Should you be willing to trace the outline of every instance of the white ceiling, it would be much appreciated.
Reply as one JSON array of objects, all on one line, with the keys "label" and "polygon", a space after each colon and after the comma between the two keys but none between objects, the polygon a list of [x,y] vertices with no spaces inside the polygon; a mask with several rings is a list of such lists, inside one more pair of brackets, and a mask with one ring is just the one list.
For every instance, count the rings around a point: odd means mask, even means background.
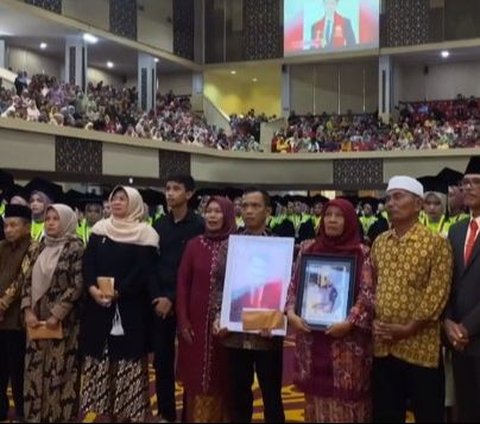
[{"label": "white ceiling", "polygon": [[[63,62],[65,51],[65,38],[70,37],[82,37],[83,33],[74,28],[67,27],[32,15],[25,14],[0,4],[0,38],[5,39],[7,46],[19,47],[38,52]],[[105,39],[100,39],[96,45],[88,45],[88,66],[106,70],[112,73],[124,76],[132,76],[137,74],[137,51]],[[157,73],[167,73],[187,70],[178,64],[161,58],[157,64]],[[107,61],[112,61],[115,65],[115,69],[108,69],[106,65]],[[46,50],[40,50],[40,42],[45,42],[49,45]]]}]

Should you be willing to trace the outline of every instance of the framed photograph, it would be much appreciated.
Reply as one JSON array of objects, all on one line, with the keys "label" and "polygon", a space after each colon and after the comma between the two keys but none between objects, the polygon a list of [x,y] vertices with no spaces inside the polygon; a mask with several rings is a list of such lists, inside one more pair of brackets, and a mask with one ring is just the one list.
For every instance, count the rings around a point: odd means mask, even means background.
[{"label": "framed photograph", "polygon": [[305,320],[312,329],[322,330],[334,324],[345,321],[353,304],[356,269],[356,259],[352,256],[306,255],[302,257],[299,284],[297,296],[296,313]]},{"label": "framed photograph", "polygon": [[[288,288],[291,280],[294,248],[294,238],[231,235],[229,239],[228,252],[220,323],[221,327],[233,332],[248,332],[255,333],[255,331],[244,331],[242,317],[243,312],[284,311]],[[272,330],[272,335],[286,336],[286,318],[283,329]]]}]

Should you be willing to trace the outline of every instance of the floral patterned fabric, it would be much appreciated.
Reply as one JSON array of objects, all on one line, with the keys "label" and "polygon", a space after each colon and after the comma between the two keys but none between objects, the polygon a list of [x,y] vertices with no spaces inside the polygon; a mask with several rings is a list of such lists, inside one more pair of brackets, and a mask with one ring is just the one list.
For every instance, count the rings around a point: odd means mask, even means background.
[{"label": "floral patterned fabric", "polygon": [[[25,399],[25,417],[28,422],[68,422],[76,419],[78,415],[78,405],[80,382],[80,366],[78,354],[78,344],[79,326],[78,313],[79,299],[83,290],[82,269],[83,245],[78,239],[66,243],[60,257],[49,289],[39,301],[34,311],[40,320],[47,320],[50,316],[50,311],[55,307],[61,306],[63,316],[61,320],[64,336],[63,340],[28,340],[26,348],[24,393]],[[21,278],[23,282],[21,309],[31,308],[32,280],[32,268],[44,246],[42,242],[40,245],[32,244],[22,265]]]}]

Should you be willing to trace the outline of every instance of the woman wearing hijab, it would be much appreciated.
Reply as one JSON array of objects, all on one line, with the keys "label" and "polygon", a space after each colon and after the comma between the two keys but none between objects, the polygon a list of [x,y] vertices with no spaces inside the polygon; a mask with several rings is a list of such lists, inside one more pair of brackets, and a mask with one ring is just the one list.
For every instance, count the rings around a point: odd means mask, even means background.
[{"label": "woman wearing hijab", "polygon": [[[86,250],[83,271],[85,284],[88,294],[81,320],[80,347],[84,356],[83,381],[81,408],[84,413],[93,412],[115,420],[144,421],[150,412],[150,400],[148,391],[147,330],[151,307],[148,292],[149,279],[152,275],[159,235],[143,220],[144,210],[142,197],[136,189],[120,186],[115,188],[110,196],[111,216],[95,224]],[[113,280],[114,295],[100,290],[99,277],[108,277]]]},{"label": "woman wearing hijab", "polygon": [[224,422],[226,418],[226,390],[229,382],[224,380],[227,373],[225,352],[218,339],[213,336],[214,304],[216,293],[214,274],[214,267],[219,249],[228,241],[228,237],[236,231],[235,217],[233,204],[229,199],[214,196],[208,200],[205,211],[206,229],[205,234],[190,240],[186,247],[178,274],[177,309],[179,340],[178,375],[184,386],[184,422]]},{"label": "woman wearing hijab", "polygon": [[42,328],[63,334],[60,339],[47,338],[39,339],[29,336],[27,340],[24,381],[25,417],[27,422],[64,422],[73,421],[77,418],[80,377],[80,364],[78,360],[78,335],[79,331],[78,308],[83,286],[82,279],[82,268],[83,246],[76,236],[77,219],[75,213],[67,205],[55,204],[47,208],[45,218],[45,236],[41,243],[32,245],[22,266],[22,296],[21,307],[24,311],[27,329],[33,332]]},{"label": "woman wearing hijab", "polygon": [[[371,418],[370,377],[372,357],[371,325],[373,317],[373,308],[374,292],[371,265],[367,249],[361,243],[358,220],[353,206],[347,200],[337,199],[325,204],[317,239],[302,248],[293,280],[290,287],[287,305],[287,315],[291,326],[297,331],[296,340],[296,352],[295,385],[306,394],[305,422],[368,422]],[[354,303],[345,322],[335,324],[324,331],[313,331],[295,312],[296,294],[299,282],[299,265],[303,254],[333,255],[354,257],[356,262],[356,277],[354,293]]]},{"label": "woman wearing hijab", "polygon": [[32,215],[33,219],[31,229],[31,236],[34,241],[40,241],[44,235],[44,224],[45,212],[48,207],[52,202],[48,195],[43,192],[39,190],[32,191],[30,198],[30,207],[32,211]]}]

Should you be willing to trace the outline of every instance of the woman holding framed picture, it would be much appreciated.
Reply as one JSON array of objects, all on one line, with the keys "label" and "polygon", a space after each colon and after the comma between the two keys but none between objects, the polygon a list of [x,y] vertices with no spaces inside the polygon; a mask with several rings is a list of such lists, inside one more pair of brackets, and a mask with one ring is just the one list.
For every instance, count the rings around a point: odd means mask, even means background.
[{"label": "woman holding framed picture", "polygon": [[287,313],[290,325],[297,331],[296,344],[295,385],[306,394],[305,418],[306,422],[369,422],[371,418],[370,374],[372,362],[372,350],[371,327],[373,316],[374,291],[371,265],[367,248],[361,244],[360,227],[353,207],[347,200],[337,199],[326,203],[316,241],[303,243],[297,262],[295,274],[289,290]]}]

